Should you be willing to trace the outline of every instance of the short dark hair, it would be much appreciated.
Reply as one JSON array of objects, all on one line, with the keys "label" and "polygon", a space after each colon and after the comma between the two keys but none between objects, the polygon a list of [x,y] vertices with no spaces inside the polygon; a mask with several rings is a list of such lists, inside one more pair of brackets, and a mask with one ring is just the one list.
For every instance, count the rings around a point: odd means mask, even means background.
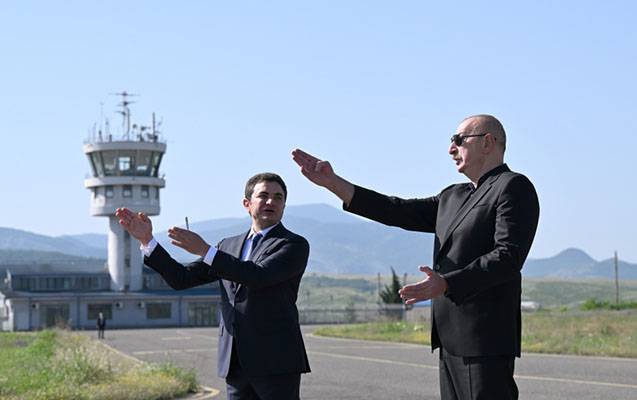
[{"label": "short dark hair", "polygon": [[463,120],[464,121],[471,119],[476,119],[473,130],[477,132],[471,132],[474,133],[480,134],[484,133],[491,133],[495,138],[497,143],[501,145],[503,150],[507,149],[506,148],[506,134],[503,126],[499,120],[495,117],[491,115],[485,114],[480,114],[474,115],[468,117]]},{"label": "short dark hair", "polygon": [[262,182],[275,182],[279,184],[283,190],[284,198],[287,199],[287,189],[286,185],[281,177],[277,174],[268,172],[260,173],[255,175],[248,179],[245,186],[245,198],[250,199],[254,191],[255,185]]}]

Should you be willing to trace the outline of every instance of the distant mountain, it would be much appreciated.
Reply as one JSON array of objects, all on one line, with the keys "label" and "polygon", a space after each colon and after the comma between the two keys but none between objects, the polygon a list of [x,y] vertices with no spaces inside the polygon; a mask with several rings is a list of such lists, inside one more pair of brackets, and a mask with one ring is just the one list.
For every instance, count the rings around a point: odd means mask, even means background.
[{"label": "distant mountain", "polygon": [[[310,218],[297,217],[286,214],[282,223],[289,229],[304,236],[310,243],[310,256],[308,271],[320,273],[342,273],[363,274],[388,273],[391,265],[399,272],[416,273],[418,264],[431,264],[433,236],[401,230],[355,219],[353,223],[326,223]],[[249,220],[247,219],[241,223],[219,229],[206,230],[197,232],[209,243],[216,243],[224,237],[237,235],[247,231],[249,227]],[[169,244],[170,241],[163,232],[156,235],[160,243],[169,249],[175,258],[182,260],[193,260],[193,256]]]},{"label": "distant mountain", "polygon": [[90,247],[98,249],[102,249],[107,248],[108,244],[108,235],[104,234],[90,233],[89,234],[69,235],[65,235],[57,237],[61,239],[67,238],[78,241]]},{"label": "distant mountain", "polygon": [[[371,222],[324,204],[287,206],[283,222],[285,226],[307,238],[310,243],[310,258],[307,272],[324,273],[365,274],[388,273],[391,266],[400,274],[418,275],[417,265],[432,265],[433,235],[407,231]],[[50,251],[87,257],[106,258],[107,236],[98,234],[72,235],[54,238],[9,228],[0,228],[0,249]],[[612,279],[615,273],[612,260],[597,261],[580,249],[569,248],[550,258],[538,259],[528,259],[522,271],[524,277],[535,278],[543,277],[558,278],[599,278]],[[215,244],[224,237],[233,236],[247,231],[251,222],[247,216],[242,218],[223,218],[190,223],[190,227],[211,244]],[[186,261],[195,259],[195,257],[172,245],[165,231],[154,234],[160,243],[170,251],[176,259]],[[637,279],[637,265],[620,261],[620,279]],[[0,252],[0,265],[6,255]],[[30,263],[34,259],[24,256]]]},{"label": "distant mountain", "polygon": [[354,223],[363,221],[363,219],[350,213],[345,212],[341,210],[325,204],[309,204],[305,205],[286,206],[285,213],[286,217],[310,218],[325,223]]},{"label": "distant mountain", "polygon": [[524,276],[529,277],[541,277],[545,276],[562,277],[569,274],[574,268],[578,270],[590,268],[598,262],[581,250],[573,248],[569,248],[550,258],[538,259],[528,259],[523,269]]},{"label": "distant mountain", "polygon": [[[573,248],[569,248],[550,258],[538,259],[528,259],[522,271],[524,277],[533,278],[558,278],[562,279],[585,278],[597,278],[614,279],[614,259],[609,259],[601,261],[597,261],[581,250]],[[624,279],[633,280],[637,279],[637,264],[628,263],[620,260],[618,263],[619,275],[620,279]]]},{"label": "distant mountain", "polygon": [[[105,246],[95,247],[89,245],[73,236],[52,237],[16,229],[0,227],[0,250],[4,249],[9,250],[36,250],[52,252],[58,252],[66,254],[88,257],[105,258],[107,253]],[[79,235],[83,237],[87,235]]]},{"label": "distant mountain", "polygon": [[58,252],[54,252],[34,250],[12,250],[0,249],[0,278],[4,277],[7,269],[15,273],[49,273],[72,272],[102,272],[106,270],[106,260],[104,259],[75,256]]}]

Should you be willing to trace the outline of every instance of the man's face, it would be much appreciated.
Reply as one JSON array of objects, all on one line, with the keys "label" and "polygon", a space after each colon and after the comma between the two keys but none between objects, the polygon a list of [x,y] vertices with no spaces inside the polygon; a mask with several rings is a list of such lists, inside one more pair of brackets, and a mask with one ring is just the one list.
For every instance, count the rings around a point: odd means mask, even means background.
[{"label": "man's face", "polygon": [[276,224],[282,219],[283,213],[285,206],[285,195],[282,188],[278,182],[263,181],[255,184],[251,199],[243,199],[243,205],[248,211],[252,218],[254,227],[259,230],[263,229]]},{"label": "man's face", "polygon": [[[484,162],[483,142],[484,136],[478,137],[468,137],[463,139],[461,145],[457,145],[452,141],[448,151],[455,163],[458,172],[462,173],[471,178],[479,172]],[[462,136],[477,134],[482,134],[482,132],[474,131],[475,123],[474,118],[463,122],[456,130],[456,134]]]}]

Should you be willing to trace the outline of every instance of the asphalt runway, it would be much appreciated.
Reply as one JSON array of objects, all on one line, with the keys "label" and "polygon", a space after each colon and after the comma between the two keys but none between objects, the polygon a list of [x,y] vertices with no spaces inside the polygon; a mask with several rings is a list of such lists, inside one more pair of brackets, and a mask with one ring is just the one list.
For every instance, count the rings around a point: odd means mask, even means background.
[{"label": "asphalt runway", "polygon": [[[314,326],[303,326],[304,337],[312,372],[302,376],[301,398],[309,400],[348,399],[380,400],[393,399],[439,399],[437,353],[432,354],[427,347],[419,345],[399,344],[319,337],[312,334]],[[637,359],[529,354],[523,354],[522,358],[516,361],[516,379],[520,392],[520,399],[536,400],[557,399],[591,400],[596,399],[637,400]],[[216,349],[218,333],[218,328],[171,328],[167,329],[122,330],[107,331],[104,343],[126,354],[141,360],[153,362],[170,362],[187,369],[195,368],[200,384],[220,390],[215,399],[226,399],[225,382],[216,376]]]}]

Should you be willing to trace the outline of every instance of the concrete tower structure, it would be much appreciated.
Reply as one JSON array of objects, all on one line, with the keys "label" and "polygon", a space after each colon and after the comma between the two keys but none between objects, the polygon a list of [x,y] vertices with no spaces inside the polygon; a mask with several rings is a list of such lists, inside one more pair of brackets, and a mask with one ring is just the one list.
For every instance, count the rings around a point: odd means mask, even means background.
[{"label": "concrete tower structure", "polygon": [[84,145],[84,152],[87,156],[93,176],[85,180],[85,187],[92,191],[90,213],[94,216],[106,216],[109,220],[108,247],[108,267],[111,278],[111,290],[125,292],[142,290],[142,270],[143,262],[138,242],[123,229],[115,216],[116,208],[126,207],[135,212],[143,212],[151,216],[160,214],[160,191],[165,185],[165,180],[158,174],[162,157],[166,150],[166,143],[159,140],[159,133],[156,128],[154,114],[151,126],[131,125],[131,118],[129,97],[134,95],[124,92],[117,94],[122,97],[119,113],[123,116],[122,135],[117,138],[110,134],[107,120],[104,132],[100,131],[92,136]]}]

